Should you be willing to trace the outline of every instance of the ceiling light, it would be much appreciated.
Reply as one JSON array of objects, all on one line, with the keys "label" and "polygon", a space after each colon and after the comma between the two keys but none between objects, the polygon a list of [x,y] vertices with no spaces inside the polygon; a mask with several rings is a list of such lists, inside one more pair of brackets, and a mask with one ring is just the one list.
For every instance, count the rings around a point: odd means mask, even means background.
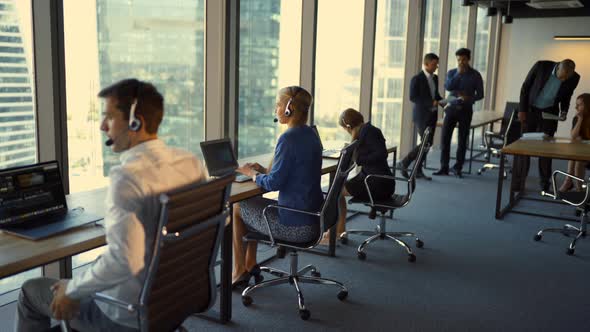
[{"label": "ceiling light", "polygon": [[582,35],[578,36],[568,35],[562,35],[560,36],[554,36],[554,40],[567,41],[590,41],[590,35]]}]

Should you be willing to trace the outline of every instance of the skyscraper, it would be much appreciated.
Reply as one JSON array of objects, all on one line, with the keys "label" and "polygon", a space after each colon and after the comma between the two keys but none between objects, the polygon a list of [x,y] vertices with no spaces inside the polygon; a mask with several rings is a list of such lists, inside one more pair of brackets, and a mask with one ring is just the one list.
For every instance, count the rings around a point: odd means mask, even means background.
[{"label": "skyscraper", "polygon": [[0,5],[0,168],[12,167],[36,162],[36,135],[35,112],[33,84],[33,77],[31,67],[31,50],[26,47],[23,36],[23,28],[21,24],[15,2],[11,0],[4,0]]}]

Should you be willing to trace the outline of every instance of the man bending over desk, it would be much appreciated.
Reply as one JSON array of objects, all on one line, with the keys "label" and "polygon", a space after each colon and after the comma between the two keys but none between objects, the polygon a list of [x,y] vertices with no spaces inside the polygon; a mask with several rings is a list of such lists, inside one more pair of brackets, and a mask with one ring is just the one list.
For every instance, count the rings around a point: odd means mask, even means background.
[{"label": "man bending over desk", "polygon": [[151,253],[159,216],[158,194],[187,184],[205,180],[206,174],[201,163],[197,158],[188,152],[168,147],[157,136],[157,131],[163,117],[163,97],[152,84],[134,79],[126,79],[103,89],[98,95],[106,101],[103,121],[100,128],[108,138],[105,144],[120,155],[121,164],[110,169],[109,177],[111,182],[106,199],[105,226],[107,244],[105,252],[93,262],[87,270],[71,279],[35,278],[24,283],[19,296],[15,331],[44,331],[50,327],[50,318],[70,320],[73,328],[82,331],[132,331],[138,328],[138,318],[124,309],[94,301],[91,297],[97,291],[129,303],[137,303],[140,291],[146,276],[145,265]]}]

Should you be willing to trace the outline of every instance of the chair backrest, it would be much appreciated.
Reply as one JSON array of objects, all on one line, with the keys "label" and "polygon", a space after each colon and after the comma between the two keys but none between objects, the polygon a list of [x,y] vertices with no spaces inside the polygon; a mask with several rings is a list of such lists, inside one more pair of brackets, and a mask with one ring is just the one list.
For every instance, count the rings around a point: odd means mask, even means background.
[{"label": "chair backrest", "polygon": [[228,201],[234,176],[232,175],[202,183],[192,184],[160,196],[161,207],[159,224],[152,257],[147,269],[146,280],[141,292],[139,322],[142,331],[173,331],[190,315],[208,310],[215,302],[216,290],[214,267],[225,223],[228,216]]},{"label": "chair backrest", "polygon": [[431,134],[432,136],[432,131],[430,127],[427,127],[424,131],[422,138],[420,149],[416,160],[410,174],[409,180],[411,184],[412,192],[415,187],[415,181],[418,170],[418,166],[421,165],[426,153],[430,147],[430,143],[429,145]]},{"label": "chair backrest", "polygon": [[501,135],[505,135],[509,128],[514,117],[515,113],[517,114],[519,107],[519,103],[517,102],[506,102],[506,103],[501,124],[500,133]]},{"label": "chair backrest", "polygon": [[[321,210],[320,219],[320,223],[322,231],[327,231],[338,222],[338,215],[339,211],[338,206],[340,196],[345,182],[350,172],[354,166],[353,159],[353,155],[358,145],[358,141],[356,140],[342,149],[338,163],[336,172],[329,189]],[[322,234],[320,232],[320,240]]]}]

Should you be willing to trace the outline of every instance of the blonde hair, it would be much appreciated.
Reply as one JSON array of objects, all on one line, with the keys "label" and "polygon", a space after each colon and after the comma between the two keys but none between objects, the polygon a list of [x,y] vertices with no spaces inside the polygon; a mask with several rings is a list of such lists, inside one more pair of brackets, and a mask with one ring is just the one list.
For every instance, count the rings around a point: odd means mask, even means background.
[{"label": "blonde hair", "polygon": [[299,86],[290,86],[280,89],[278,95],[278,100],[281,104],[288,105],[293,117],[295,117],[297,123],[306,123],[309,115],[309,109],[313,101],[311,94],[306,90]]}]

